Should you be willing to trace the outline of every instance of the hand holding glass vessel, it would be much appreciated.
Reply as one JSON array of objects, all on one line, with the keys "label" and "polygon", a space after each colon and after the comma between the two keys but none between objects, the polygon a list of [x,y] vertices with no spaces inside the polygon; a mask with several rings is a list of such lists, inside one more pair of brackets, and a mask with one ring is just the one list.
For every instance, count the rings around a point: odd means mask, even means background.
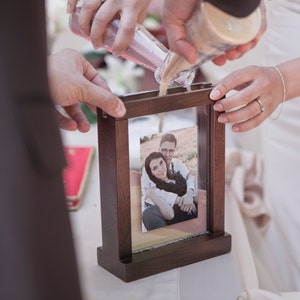
[{"label": "hand holding glass vessel", "polygon": [[[228,14],[208,2],[198,1],[196,8],[190,19],[186,23],[187,40],[194,45],[197,50],[197,60],[192,65],[181,56],[169,50],[152,35],[141,25],[137,25],[133,41],[125,52],[121,56],[126,59],[130,60],[154,72],[156,80],[161,85],[160,90],[160,94],[166,94],[167,88],[175,81],[181,85],[188,87],[194,79],[196,69],[203,63],[210,61],[223,53],[232,47],[249,42],[258,34],[261,24],[261,15],[259,7],[247,17],[239,18]],[[103,37],[103,47],[112,53],[112,45],[117,34],[119,21],[118,19],[114,19],[107,27]],[[71,15],[69,25],[74,34],[81,35],[79,23],[78,23],[80,8],[78,7],[75,12]]]}]

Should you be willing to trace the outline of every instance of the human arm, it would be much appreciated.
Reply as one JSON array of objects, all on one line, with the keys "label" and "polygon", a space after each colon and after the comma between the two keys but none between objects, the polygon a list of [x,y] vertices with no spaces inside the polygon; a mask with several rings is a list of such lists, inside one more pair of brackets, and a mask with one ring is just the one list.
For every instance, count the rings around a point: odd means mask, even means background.
[{"label": "human arm", "polygon": [[187,180],[187,190],[186,194],[181,197],[181,200],[179,204],[178,204],[181,210],[190,214],[191,213],[195,213],[196,211],[196,207],[194,203],[195,191],[196,186],[195,185],[195,175],[190,172],[189,172]]},{"label": "human arm", "polygon": [[179,206],[181,210],[189,214],[196,213],[197,210],[194,201],[194,195],[193,197],[194,191],[190,189],[187,189],[187,193],[181,197],[180,201],[178,202],[178,206]]},{"label": "human arm", "polygon": [[[254,128],[263,122],[266,118],[270,117],[279,104],[284,100],[284,88],[279,74],[274,67],[266,67],[250,66],[234,72],[217,82],[210,95],[212,100],[217,100],[214,106],[215,110],[221,112],[217,120],[222,123],[233,123],[232,128],[233,132],[243,132]],[[286,101],[300,95],[299,74],[300,62],[300,58],[296,58],[277,66],[282,75],[283,80],[285,87]],[[226,98],[220,99],[234,89],[239,90]],[[265,109],[262,112],[257,99],[260,100]]]},{"label": "human arm", "polygon": [[182,161],[176,158],[173,158],[172,162],[173,166],[175,172],[179,172],[183,177],[186,181],[187,189],[187,193],[178,199],[177,198],[176,204],[178,204],[181,210],[185,212],[191,213],[196,211],[196,208],[194,203],[195,191],[196,186],[195,183],[195,174],[192,173]]},{"label": "human arm", "polygon": [[62,107],[69,117],[66,116],[57,111],[59,126],[64,129],[69,130],[78,130],[82,132],[88,132],[90,125],[80,106],[80,102],[86,102],[95,111],[96,107],[100,107],[105,112],[115,117],[122,117],[125,113],[125,107],[121,100],[112,93],[107,85],[88,61],[79,53],[70,49],[65,49],[57,53],[49,56],[48,65],[48,74],[50,87],[52,96],[56,104]]},{"label": "human arm", "polygon": [[[195,62],[197,57],[197,52],[194,46],[187,41],[187,36],[185,28],[185,23],[190,17],[195,8],[198,1],[196,0],[178,0],[174,6],[174,0],[165,0],[162,17],[166,28],[166,32],[170,49],[182,56],[191,64]],[[260,31],[256,37],[250,42],[233,48],[229,50],[224,54],[214,59],[213,62],[218,65],[222,65],[226,63],[227,59],[231,61],[240,57],[255,46],[266,28],[265,6],[262,0],[260,5],[262,13],[262,25]]]},{"label": "human arm", "polygon": [[158,193],[159,190],[157,188],[153,187],[149,188],[148,188],[145,194],[145,200],[150,199],[154,202],[154,204],[158,206],[162,215],[164,219],[169,220],[173,219],[175,214],[173,209]]},{"label": "human arm", "polygon": [[[112,47],[112,52],[115,56],[119,56],[127,49],[133,38],[137,23],[142,23],[146,15],[150,0],[108,0],[104,1],[94,0],[85,0],[82,4],[79,19],[79,23],[83,34],[90,37],[93,44],[94,48],[100,48],[102,45],[102,38],[108,23],[112,21],[116,15],[120,15],[120,20],[119,29],[116,38]],[[67,9],[67,13],[72,13],[76,6],[78,0],[68,0]]]}]

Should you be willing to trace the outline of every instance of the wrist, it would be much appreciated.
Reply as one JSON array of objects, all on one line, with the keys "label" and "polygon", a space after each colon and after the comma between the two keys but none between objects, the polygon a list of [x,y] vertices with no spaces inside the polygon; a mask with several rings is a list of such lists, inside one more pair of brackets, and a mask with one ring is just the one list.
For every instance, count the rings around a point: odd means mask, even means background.
[{"label": "wrist", "polygon": [[194,189],[192,188],[188,188],[187,191],[187,193],[193,195],[194,193]]}]

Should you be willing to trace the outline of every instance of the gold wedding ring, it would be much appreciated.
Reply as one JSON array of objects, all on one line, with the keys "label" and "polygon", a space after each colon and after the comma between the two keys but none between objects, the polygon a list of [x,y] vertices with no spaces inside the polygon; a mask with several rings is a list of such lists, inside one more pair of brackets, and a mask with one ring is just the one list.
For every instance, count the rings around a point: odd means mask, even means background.
[{"label": "gold wedding ring", "polygon": [[260,107],[261,112],[262,112],[266,109],[265,108],[261,100],[257,99],[256,100]]}]

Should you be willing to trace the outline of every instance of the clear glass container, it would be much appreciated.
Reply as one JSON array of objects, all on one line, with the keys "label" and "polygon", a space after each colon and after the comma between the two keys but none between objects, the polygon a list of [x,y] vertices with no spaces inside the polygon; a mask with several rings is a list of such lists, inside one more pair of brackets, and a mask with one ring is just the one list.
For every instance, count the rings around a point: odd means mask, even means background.
[{"label": "clear glass container", "polygon": [[187,39],[195,46],[198,56],[196,62],[193,64],[188,63],[184,58],[173,52],[169,51],[162,65],[156,70],[155,74],[156,80],[160,83],[162,88],[166,89],[169,83],[180,74],[194,70],[204,63],[210,61],[223,53],[227,50],[234,46],[246,43],[252,40],[259,32],[261,24],[261,13],[258,7],[253,13],[246,17],[242,18],[233,17],[207,2],[199,1],[193,14],[186,24]]},{"label": "clear glass container", "polygon": [[[136,28],[134,38],[129,47],[122,53],[121,57],[134,62],[154,72],[162,65],[168,53],[168,49],[158,40],[142,25],[137,25]],[[115,19],[108,25],[103,37],[103,46],[107,51],[112,52],[112,46],[118,30],[119,20]],[[195,75],[195,71],[188,71],[182,73],[178,76],[171,79],[170,84],[175,81],[181,85],[186,86],[190,85],[193,80]],[[79,22],[80,7],[77,7],[74,13],[70,15],[69,26],[72,32],[77,35],[82,36],[80,31]]]},{"label": "clear glass container", "polygon": [[[157,82],[160,83],[160,94],[165,94],[168,87],[175,81],[181,85],[188,87],[194,79],[196,69],[202,64],[211,60],[222,54],[227,50],[237,45],[244,44],[250,41],[258,34],[261,24],[261,13],[259,7],[247,17],[239,18],[228,14],[218,8],[207,2],[198,0],[196,9],[186,24],[187,39],[194,45],[197,50],[198,57],[195,63],[191,64],[181,56],[169,50],[161,43],[141,25],[137,25],[133,41],[125,52],[121,56],[126,59],[130,60],[154,72]],[[115,19],[108,25],[103,37],[103,47],[110,52],[118,30],[119,20]],[[79,6],[70,17],[69,25],[74,34],[81,35],[78,21],[80,10]]]}]

